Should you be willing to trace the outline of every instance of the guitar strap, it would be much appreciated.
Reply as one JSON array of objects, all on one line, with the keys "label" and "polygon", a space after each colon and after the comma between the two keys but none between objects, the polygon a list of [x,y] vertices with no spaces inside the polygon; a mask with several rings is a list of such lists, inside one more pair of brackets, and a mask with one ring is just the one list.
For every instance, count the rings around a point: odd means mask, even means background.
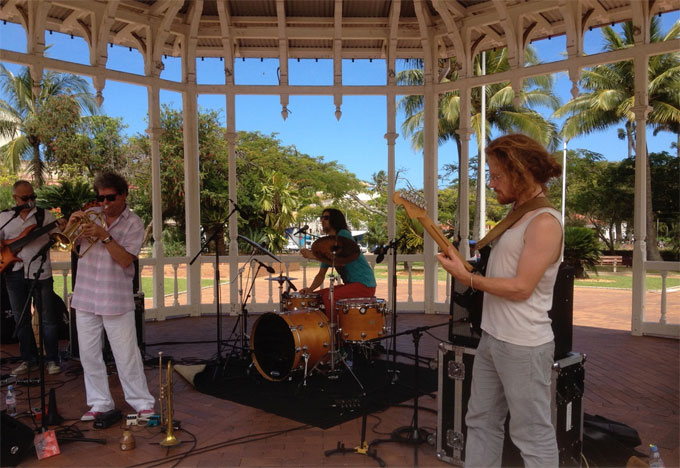
[{"label": "guitar strap", "polygon": [[480,250],[497,238],[506,230],[513,226],[518,220],[528,212],[541,208],[548,207],[555,209],[547,197],[537,197],[539,198],[534,198],[520,205],[517,209],[513,210],[486,235],[483,239],[476,243],[474,250]]},{"label": "guitar strap", "polygon": [[44,209],[40,207],[36,207],[36,213],[35,215],[37,227],[39,228],[43,226],[45,215],[45,211]]}]

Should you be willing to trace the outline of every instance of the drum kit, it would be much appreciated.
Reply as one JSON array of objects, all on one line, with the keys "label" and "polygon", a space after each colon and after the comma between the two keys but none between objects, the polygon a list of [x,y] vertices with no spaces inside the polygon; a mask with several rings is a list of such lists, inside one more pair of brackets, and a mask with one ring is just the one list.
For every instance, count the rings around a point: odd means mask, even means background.
[{"label": "drum kit", "polygon": [[[299,293],[291,281],[297,279],[280,275],[268,279],[279,283],[280,297],[280,312],[264,313],[254,323],[251,331],[250,349],[254,366],[265,379],[272,381],[281,381],[302,373],[302,384],[306,385],[307,377],[315,370],[336,379],[342,363],[362,388],[361,384],[340,352],[341,348],[359,347],[372,348],[375,342],[388,333],[385,323],[386,300],[373,297],[344,299],[335,302],[333,295],[336,278],[335,267],[347,265],[359,256],[359,246],[351,240],[337,236],[326,236],[316,240],[310,249],[316,258],[331,266],[329,293],[331,311],[327,316],[320,293]],[[286,292],[282,289],[287,282]]]}]

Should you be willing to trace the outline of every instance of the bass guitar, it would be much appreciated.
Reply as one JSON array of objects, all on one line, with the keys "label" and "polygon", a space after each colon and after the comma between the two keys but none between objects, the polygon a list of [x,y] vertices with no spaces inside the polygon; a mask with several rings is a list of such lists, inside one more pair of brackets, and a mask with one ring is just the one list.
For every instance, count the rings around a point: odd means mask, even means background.
[{"label": "bass guitar", "polygon": [[17,255],[18,253],[23,247],[42,235],[52,230],[57,225],[58,221],[54,221],[40,228],[35,225],[27,227],[20,235],[13,239],[0,241],[0,274],[8,267],[14,263],[21,260]]}]

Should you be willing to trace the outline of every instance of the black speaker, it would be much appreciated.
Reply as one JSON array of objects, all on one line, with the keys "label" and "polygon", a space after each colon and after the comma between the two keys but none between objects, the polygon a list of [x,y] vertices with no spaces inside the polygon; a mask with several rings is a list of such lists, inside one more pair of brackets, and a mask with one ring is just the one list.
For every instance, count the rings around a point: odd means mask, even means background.
[{"label": "black speaker", "polygon": [[0,460],[2,466],[17,466],[29,453],[35,453],[33,447],[34,433],[32,429],[21,422],[13,418],[3,411],[1,416],[0,433]]},{"label": "black speaker", "polygon": [[[552,321],[552,327],[555,338],[555,361],[568,355],[572,351],[573,335],[573,302],[574,268],[563,262],[559,267],[553,292],[553,300],[552,307],[548,314]],[[449,342],[458,346],[477,348],[481,336],[475,330],[473,326],[474,318],[477,314],[481,318],[481,310],[476,310],[471,314],[467,308],[462,306],[454,300],[454,296],[464,294],[468,289],[467,285],[459,283],[452,279],[451,288],[451,299],[450,314],[452,319],[449,325]],[[481,308],[481,304],[473,304],[472,307]]]}]

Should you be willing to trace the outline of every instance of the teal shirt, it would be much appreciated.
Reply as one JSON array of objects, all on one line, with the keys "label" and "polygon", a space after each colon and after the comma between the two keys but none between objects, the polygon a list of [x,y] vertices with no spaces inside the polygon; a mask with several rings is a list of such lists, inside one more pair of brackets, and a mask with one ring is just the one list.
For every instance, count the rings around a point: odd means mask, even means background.
[{"label": "teal shirt", "polygon": [[[376,281],[373,271],[361,251],[358,258],[344,266],[338,266],[336,269],[342,279],[344,284],[359,282],[368,287],[376,287]],[[343,229],[338,232],[338,236],[345,237],[354,241],[354,240],[349,230]],[[330,264],[321,263],[321,267],[325,268],[329,268]]]}]

